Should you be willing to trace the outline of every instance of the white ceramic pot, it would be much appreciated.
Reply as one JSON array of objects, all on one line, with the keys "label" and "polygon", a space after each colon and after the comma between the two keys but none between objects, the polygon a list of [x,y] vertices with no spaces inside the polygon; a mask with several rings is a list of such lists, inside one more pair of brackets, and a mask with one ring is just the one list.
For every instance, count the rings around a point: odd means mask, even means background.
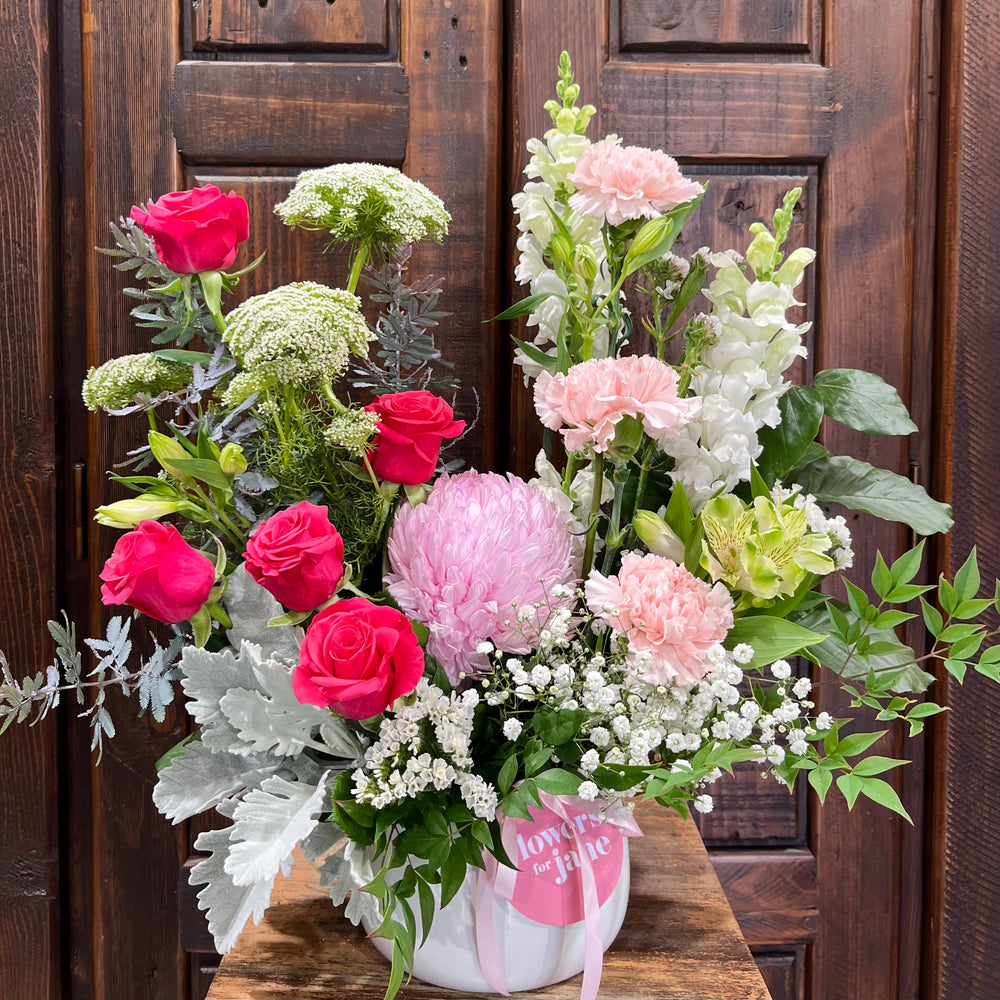
[{"label": "white ceramic pot", "polygon": [[[508,991],[534,990],[570,978],[585,969],[585,920],[560,925],[540,922],[523,914],[512,903],[491,891],[488,898],[493,906],[493,930],[498,965]],[[479,870],[470,868],[455,898],[442,910],[437,910],[427,940],[415,951],[413,975],[429,984],[465,992],[496,992],[480,965],[477,943],[477,901]],[[599,909],[602,949],[607,950],[620,930],[627,909],[630,884],[630,871],[627,841],[621,838],[621,863],[617,878]],[[536,862],[524,847],[519,878],[529,878]],[[370,940],[384,957],[391,960],[392,942],[375,936]],[[543,866],[545,856],[556,857],[547,845],[536,853]],[[567,879],[568,890],[580,896],[579,880]],[[518,843],[532,848],[540,846],[528,836]],[[530,908],[539,916],[538,895]],[[375,927],[365,922],[365,929],[370,933]]]}]

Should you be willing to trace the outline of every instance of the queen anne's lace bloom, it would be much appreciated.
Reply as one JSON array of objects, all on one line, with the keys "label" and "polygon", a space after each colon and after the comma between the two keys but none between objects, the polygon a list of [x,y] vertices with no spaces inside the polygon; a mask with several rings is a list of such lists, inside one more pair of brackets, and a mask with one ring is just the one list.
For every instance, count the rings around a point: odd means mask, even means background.
[{"label": "queen anne's lace bloom", "polygon": [[180,363],[165,360],[148,353],[117,357],[89,370],[83,385],[82,393],[85,404],[92,412],[101,409],[120,409],[133,403],[138,394],[153,398],[165,392],[174,392],[186,385],[191,377],[191,367]]},{"label": "queen anne's lace bloom", "polygon": [[572,607],[572,596],[553,598],[553,588],[561,584],[571,596],[576,584],[573,539],[556,508],[543,493],[516,477],[468,472],[455,476],[440,476],[424,504],[399,507],[387,542],[391,571],[385,578],[389,592],[407,614],[426,624],[430,632],[426,651],[440,661],[454,684],[462,673],[484,669],[490,661],[476,649],[488,637],[498,650],[527,653],[552,609]]},{"label": "queen anne's lace bloom", "polygon": [[226,340],[233,355],[243,370],[231,384],[226,396],[227,406],[271,384],[294,385],[320,379],[334,380],[344,371],[350,354],[364,355],[373,336],[365,322],[358,297],[346,291],[311,282],[296,282],[248,299],[227,316]]},{"label": "queen anne's lace bloom", "polygon": [[441,200],[422,184],[411,179],[395,168],[369,163],[347,163],[303,172],[286,199],[275,207],[275,213],[288,225],[328,231],[335,241],[351,243],[366,242],[384,250],[426,239],[439,240],[447,233],[450,216]]}]

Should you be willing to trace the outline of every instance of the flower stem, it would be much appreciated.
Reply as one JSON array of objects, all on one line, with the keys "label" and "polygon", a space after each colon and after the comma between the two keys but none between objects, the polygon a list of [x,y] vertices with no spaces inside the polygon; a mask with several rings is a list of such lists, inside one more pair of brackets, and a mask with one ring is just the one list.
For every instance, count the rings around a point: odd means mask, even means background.
[{"label": "flower stem", "polygon": [[604,468],[605,459],[603,453],[596,453],[593,463],[593,493],[582,568],[582,578],[586,580],[593,565],[595,542],[603,490]]},{"label": "flower stem", "polygon": [[359,247],[353,259],[346,290],[353,294],[356,290],[362,269],[367,262],[370,256],[370,248],[367,242],[362,242]]}]

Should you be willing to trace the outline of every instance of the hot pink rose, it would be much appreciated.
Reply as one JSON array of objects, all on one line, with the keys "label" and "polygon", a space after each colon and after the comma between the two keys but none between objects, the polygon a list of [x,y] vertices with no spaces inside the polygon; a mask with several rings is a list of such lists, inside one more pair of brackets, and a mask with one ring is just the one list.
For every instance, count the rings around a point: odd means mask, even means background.
[{"label": "hot pink rose", "polygon": [[378,715],[398,698],[414,689],[423,673],[424,655],[409,620],[395,608],[377,605],[363,598],[351,598],[336,603],[317,614],[307,629],[300,651],[300,661],[293,673],[292,684],[295,695],[301,702],[328,707],[346,718],[365,719]]},{"label": "hot pink rose", "polygon": [[368,457],[378,478],[401,484],[416,485],[426,482],[433,476],[443,439],[456,438],[465,428],[465,422],[453,420],[453,410],[445,400],[427,391],[419,390],[378,396],[365,410],[379,414],[381,420],[374,446]]},{"label": "hot pink rose", "polygon": [[128,604],[153,619],[169,623],[179,623],[192,617],[205,603],[215,581],[215,567],[211,560],[188,544],[173,525],[147,520],[120,538],[100,574],[103,584],[101,591],[103,604]]},{"label": "hot pink rose", "polygon": [[303,501],[277,513],[263,522],[248,541],[245,556],[247,569],[254,579],[287,608],[301,612],[311,611],[331,599],[343,574],[344,543],[336,527],[330,523],[326,507]]},{"label": "hot pink rose", "polygon": [[608,140],[592,144],[580,158],[569,178],[578,190],[570,197],[569,206],[581,214],[606,220],[612,225],[619,225],[627,220],[655,218],[696,197],[703,189],[700,184],[683,177],[675,160],[665,153],[641,147],[624,147]]},{"label": "hot pink rose", "polygon": [[607,450],[623,417],[632,417],[641,421],[646,434],[660,442],[676,436],[700,411],[701,399],[680,399],[677,394],[678,376],[670,366],[652,356],[589,360],[571,367],[567,373],[554,375],[543,371],[536,380],[534,394],[536,412],[544,425],[563,434],[567,451],[579,451],[589,444],[599,453]]},{"label": "hot pink rose", "polygon": [[584,588],[588,607],[615,630],[628,636],[629,663],[636,663],[638,654],[647,654],[648,664],[642,676],[656,684],[678,681],[690,685],[705,675],[712,666],[707,654],[714,645],[721,643],[733,625],[733,599],[723,584],[710,585],[697,579],[684,567],[657,555],[626,552],[617,576],[605,577],[593,570]]},{"label": "hot pink rose", "polygon": [[238,251],[237,244],[247,239],[249,234],[249,217],[247,202],[232,191],[225,195],[213,184],[194,189],[165,194],[155,202],[149,202],[145,210],[137,206],[132,208],[131,217],[154,242],[159,260],[177,274],[183,274],[226,269],[234,262]]}]

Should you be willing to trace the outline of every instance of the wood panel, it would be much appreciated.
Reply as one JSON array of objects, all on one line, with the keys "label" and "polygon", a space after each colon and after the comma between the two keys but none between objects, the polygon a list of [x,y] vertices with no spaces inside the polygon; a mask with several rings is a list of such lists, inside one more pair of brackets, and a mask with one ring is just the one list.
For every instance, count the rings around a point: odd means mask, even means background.
[{"label": "wood panel", "polygon": [[[122,289],[128,280],[92,249],[111,243],[107,222],[128,213],[129,207],[178,187],[176,149],[169,131],[169,100],[173,68],[180,56],[180,5],[176,2],[132,6],[126,16],[114,0],[95,0],[81,9],[85,224],[75,249],[86,269],[85,333],[90,364],[148,348],[148,333],[135,329]],[[98,768],[83,767],[73,778],[91,789],[93,906],[92,925],[76,928],[92,955],[92,991],[97,997],[175,1000],[186,992],[187,967],[177,944],[173,863],[180,853],[177,833],[159,815],[151,801],[155,762],[182,734],[176,710],[170,712],[161,727],[146,720],[129,724],[136,708],[115,697],[108,706],[120,729]],[[126,418],[90,417],[89,510],[124,494],[109,487],[103,471],[144,438],[144,417]],[[91,587],[119,533],[91,522],[89,543]],[[95,593],[92,597],[89,634],[103,634],[103,609]],[[82,412],[78,406],[70,418],[79,422]]]},{"label": "wood panel", "polygon": [[742,50],[781,52],[807,51],[810,47],[814,3],[810,0],[704,0],[694,5],[679,0],[620,0],[619,9],[620,50],[624,52]]},{"label": "wood panel", "polygon": [[805,982],[806,950],[803,945],[792,950],[780,952],[751,949],[752,954],[763,977],[773,1000],[794,1000],[804,994]]},{"label": "wood panel", "polygon": [[[0,79],[0,104],[4,109],[4,140],[0,145],[0,171],[5,179],[0,189],[0,352],[4,360],[3,391],[0,395],[0,426],[5,444],[0,460],[0,643],[17,678],[44,668],[51,655],[44,621],[55,614],[57,599],[57,464],[53,386],[55,367],[55,303],[50,278],[56,263],[58,223],[52,141],[55,133],[51,97],[51,56],[55,26],[50,5],[31,0],[0,16],[0,44],[5,70]],[[0,772],[3,776],[3,807],[0,811],[0,997],[61,996],[59,901],[57,729],[54,715],[34,730],[14,726],[0,738]]]},{"label": "wood panel", "polygon": [[[946,7],[941,148],[941,211],[938,334],[943,377],[936,401],[940,416],[938,450],[945,459],[935,471],[935,484],[955,504],[956,524],[949,544],[938,549],[938,569],[954,572],[973,543],[978,547],[981,568],[987,581],[1000,575],[1000,435],[996,434],[1000,409],[1000,359],[997,322],[1000,306],[1000,236],[996,222],[1000,205],[1000,95],[996,86],[996,68],[1000,60],[1000,8],[963,1]],[[975,675],[963,687],[945,682],[949,710],[934,726],[929,899],[924,915],[928,943],[922,993],[950,1000],[995,995],[1000,985],[1000,879],[996,859],[1000,852],[1000,750],[996,722],[1000,715],[1000,690]]]},{"label": "wood panel", "polygon": [[388,56],[394,54],[390,49],[395,23],[388,0],[313,0],[294,4],[282,0],[203,0],[191,10],[191,44],[198,50],[268,49],[376,53]]},{"label": "wood panel", "polygon": [[408,81],[399,64],[344,64],[288,62],[227,62],[185,60],[175,68],[171,115],[178,151],[187,163],[281,164],[293,159],[299,164],[320,165],[357,159],[400,166],[405,154],[409,124]]}]

